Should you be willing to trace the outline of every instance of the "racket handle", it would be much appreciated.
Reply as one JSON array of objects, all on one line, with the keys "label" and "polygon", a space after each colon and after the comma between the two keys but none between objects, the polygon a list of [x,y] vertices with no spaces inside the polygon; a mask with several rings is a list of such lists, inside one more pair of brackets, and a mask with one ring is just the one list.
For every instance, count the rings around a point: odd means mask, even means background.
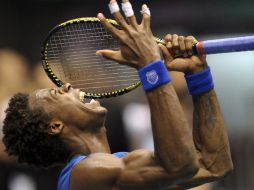
[{"label": "racket handle", "polygon": [[198,54],[200,55],[204,54],[208,54],[227,53],[232,52],[249,51],[254,50],[254,36],[248,36],[244,37],[241,37],[229,38],[213,40],[209,40],[201,42],[199,42],[196,44],[194,44],[193,49],[194,54]]}]

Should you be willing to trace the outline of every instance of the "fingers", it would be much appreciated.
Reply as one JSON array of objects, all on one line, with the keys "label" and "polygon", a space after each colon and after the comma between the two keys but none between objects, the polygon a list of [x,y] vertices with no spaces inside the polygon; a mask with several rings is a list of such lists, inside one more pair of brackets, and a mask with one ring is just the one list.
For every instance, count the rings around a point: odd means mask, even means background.
[{"label": "fingers", "polygon": [[146,29],[150,29],[150,19],[151,15],[150,10],[146,4],[145,4],[141,6],[143,7],[142,8],[141,11],[140,11],[143,16],[142,23],[141,23]]},{"label": "fingers", "polygon": [[173,56],[171,54],[168,50],[167,47],[163,46],[165,45],[159,44],[159,46],[162,52],[163,57],[166,63],[168,63],[172,61],[173,60]]},{"label": "fingers", "polygon": [[128,65],[138,69],[139,67],[137,63],[135,62],[137,61],[131,61],[131,62],[123,57],[121,52],[120,50],[116,51],[110,50],[99,50],[96,52],[96,56],[97,55],[101,56],[109,60],[111,60],[119,63],[123,65]]},{"label": "fingers", "polygon": [[[129,0],[122,0],[122,7],[121,7],[128,22],[128,24],[125,19],[120,12],[120,9],[118,4],[116,0],[110,0],[109,7],[111,13],[114,17],[117,22],[124,30],[129,31],[131,26],[136,29],[137,29],[138,25],[131,3],[130,4]],[[143,14],[142,24],[145,28],[150,29],[150,10],[145,3],[142,7],[141,13]]]},{"label": "fingers", "polygon": [[166,48],[167,46],[169,53],[170,51],[174,58],[175,57],[179,57],[180,55],[180,47],[178,39],[178,35],[174,34],[173,35],[169,34],[167,34],[164,39],[166,43]]},{"label": "fingers", "polygon": [[111,15],[112,14],[116,12],[119,12],[120,10],[118,3],[114,0],[111,0],[109,4],[108,5]]},{"label": "fingers", "polygon": [[131,25],[136,28],[138,24],[137,25],[136,17],[135,17],[133,9],[131,3],[130,4],[129,0],[122,0],[122,9],[130,25]]},{"label": "fingers", "polygon": [[183,36],[179,36],[178,41],[180,50],[180,54],[184,57],[188,57],[188,55],[186,51],[185,38]]},{"label": "fingers", "polygon": [[110,60],[112,60],[120,63],[123,62],[123,58],[122,60],[121,56],[119,56],[120,51],[106,50],[98,50],[96,53],[96,55],[98,55]]},{"label": "fingers", "polygon": [[165,63],[168,71],[182,71],[184,66],[185,64],[186,66],[186,61],[185,59],[177,58],[174,59],[172,55],[170,54],[168,50],[164,45],[160,44],[159,45],[160,49],[161,49],[164,60]]},{"label": "fingers", "polygon": [[193,52],[192,51],[192,45],[193,47],[192,40],[192,39],[189,35],[185,40],[186,47],[186,51],[188,55],[188,56],[192,56]]},{"label": "fingers", "polygon": [[183,37],[185,36],[179,36],[175,34],[174,35],[168,34],[167,34],[164,39],[166,44],[166,46],[175,59],[177,57],[182,57],[186,58],[192,56],[193,54],[193,49],[192,49],[194,44],[198,42],[197,41],[193,36]]},{"label": "fingers", "polygon": [[106,20],[106,19],[102,13],[99,13],[97,16],[97,17],[100,21],[102,25],[103,25],[106,30],[108,30],[111,34],[119,39],[121,39],[121,31],[119,30]]},{"label": "fingers", "polygon": [[96,50],[96,55],[101,56],[102,56],[109,59],[110,58],[115,56],[114,53],[115,55],[115,51],[111,50],[98,50],[97,52]]},{"label": "fingers", "polygon": [[111,13],[114,17],[117,22],[123,29],[128,30],[128,25],[126,21],[120,12],[120,9],[117,2],[115,1],[117,0],[111,0],[108,6],[109,6],[110,11]]},{"label": "fingers", "polygon": [[127,24],[129,23],[132,26],[135,28],[136,28],[138,24],[137,23],[131,3],[130,4],[129,0],[122,0],[122,9],[126,18],[128,21],[127,23],[125,19],[120,12],[120,9],[116,0],[111,0],[109,4],[109,8],[111,13],[112,14],[119,25],[122,26],[123,29],[127,30],[129,29],[129,25]]},{"label": "fingers", "polygon": [[168,42],[172,42],[172,35],[171,34],[167,34],[164,38],[165,41]]},{"label": "fingers", "polygon": [[172,47],[174,54],[174,56],[179,56],[180,52],[180,48],[178,40],[178,35],[174,34],[173,33],[172,40]]},{"label": "fingers", "polygon": [[166,46],[168,50],[171,54],[172,56],[174,53],[172,47],[173,47],[172,42],[172,35],[171,34],[167,34],[164,39],[166,44]]},{"label": "fingers", "polygon": [[188,56],[192,56],[193,54],[193,45],[197,43],[198,42],[193,36],[189,36],[185,38],[186,51],[188,55]]}]

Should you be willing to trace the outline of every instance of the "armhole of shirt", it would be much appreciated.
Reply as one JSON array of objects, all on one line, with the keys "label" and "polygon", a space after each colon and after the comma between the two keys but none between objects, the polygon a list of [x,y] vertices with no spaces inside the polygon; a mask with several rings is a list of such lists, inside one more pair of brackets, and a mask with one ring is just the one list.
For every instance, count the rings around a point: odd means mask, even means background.
[{"label": "armhole of shirt", "polygon": [[[72,170],[73,167],[81,161],[87,158],[87,156],[81,155],[73,157],[71,161],[64,167],[59,176],[58,181],[58,185],[57,190],[69,190],[71,174]],[[117,152],[115,153],[112,154],[116,156],[119,158],[121,158],[128,154],[128,152]]]},{"label": "armhole of shirt", "polygon": [[69,190],[70,179],[71,175],[72,168],[82,160],[83,160],[88,157],[87,156],[81,155],[73,157],[71,161],[63,168],[60,174],[58,179],[58,183],[57,190]]}]

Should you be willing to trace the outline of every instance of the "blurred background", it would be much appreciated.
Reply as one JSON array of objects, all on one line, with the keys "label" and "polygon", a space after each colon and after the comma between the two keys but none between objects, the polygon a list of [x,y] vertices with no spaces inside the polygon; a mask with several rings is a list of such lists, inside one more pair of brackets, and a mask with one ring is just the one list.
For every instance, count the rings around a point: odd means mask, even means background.
[{"label": "blurred background", "polygon": [[[108,0],[19,0],[0,0],[0,111],[0,128],[9,99],[15,92],[30,92],[36,89],[54,86],[46,76],[40,64],[40,52],[43,41],[50,29],[60,23],[73,18],[82,17],[93,17],[99,12],[103,12],[106,16],[110,17],[107,6]],[[234,173],[228,176],[222,181],[203,186],[195,189],[210,190],[254,190],[254,165],[252,161],[254,157],[254,116],[254,86],[251,82],[254,78],[254,52],[242,52],[207,56],[208,62],[212,69],[215,86],[225,119],[230,141],[233,160],[235,168]],[[254,35],[254,1],[248,0],[215,0],[211,1],[201,0],[133,0],[132,3],[137,15],[143,2],[149,5],[152,12],[152,28],[155,35],[162,38],[168,33],[183,35],[193,35],[199,40],[203,40],[237,36]],[[149,109],[143,91],[139,88],[131,93],[117,98],[104,100],[103,105],[107,107],[109,111],[107,123],[109,141],[113,152],[126,150],[130,151],[137,148],[144,148],[153,149],[152,137],[150,128]],[[46,170],[40,170],[22,165],[16,164],[15,158],[8,157],[4,152],[4,147],[0,144],[0,190],[55,190],[58,176],[60,169],[59,167]],[[183,76],[179,73],[171,73],[172,78],[183,107],[191,126],[192,120],[192,105],[191,98],[188,94]]]}]

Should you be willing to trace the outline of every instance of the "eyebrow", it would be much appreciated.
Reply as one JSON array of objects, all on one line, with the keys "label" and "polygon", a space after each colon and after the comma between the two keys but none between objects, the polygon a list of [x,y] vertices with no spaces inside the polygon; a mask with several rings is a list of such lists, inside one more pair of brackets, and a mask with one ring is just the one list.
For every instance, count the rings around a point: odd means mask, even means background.
[{"label": "eyebrow", "polygon": [[36,92],[36,93],[35,95],[37,99],[43,99],[49,97],[47,95],[53,96],[52,95],[52,93],[50,91],[53,89],[44,89],[41,91]]}]

